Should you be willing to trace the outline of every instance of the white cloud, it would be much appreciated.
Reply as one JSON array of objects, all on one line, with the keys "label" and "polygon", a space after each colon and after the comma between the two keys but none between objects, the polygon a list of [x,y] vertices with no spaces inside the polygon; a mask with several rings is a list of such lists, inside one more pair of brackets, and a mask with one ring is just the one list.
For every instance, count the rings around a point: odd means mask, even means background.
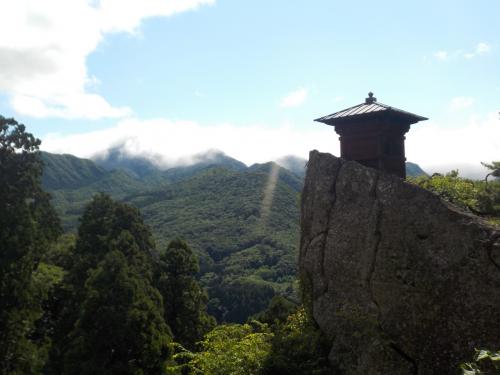
[{"label": "white cloud", "polygon": [[443,61],[447,59],[448,57],[448,52],[446,51],[441,50],[434,53],[434,57],[439,60]]},{"label": "white cloud", "polygon": [[462,50],[456,50],[451,52],[444,50],[437,51],[433,55],[436,59],[442,61],[455,59],[460,58],[471,59],[480,56],[484,55],[490,52],[492,48],[490,44],[483,42],[479,42],[476,46],[473,51],[465,52]]},{"label": "white cloud", "polygon": [[[92,157],[103,153],[113,146],[123,145],[126,154],[155,157],[154,162],[161,165],[189,164],[193,160],[192,156],[214,148],[248,164],[276,160],[285,155],[296,155],[307,159],[309,151],[315,149],[339,156],[338,136],[332,127],[314,124],[303,127],[288,124],[272,127],[260,125],[254,125],[242,127],[229,124],[207,125],[189,121],[173,121],[166,119],[159,119],[143,121],[136,119],[121,120],[116,126],[107,129],[86,133],[64,136],[53,134],[43,137],[42,149],[51,152],[73,154],[82,157]],[[462,175],[477,178],[484,178],[485,170],[479,163],[499,160],[500,140],[500,120],[497,113],[492,113],[482,118],[472,118],[468,122],[452,128],[428,121],[414,125],[406,137],[406,155],[408,160],[417,163],[429,173],[439,172],[444,173],[458,168]]]},{"label": "white cloud", "polygon": [[98,7],[100,24],[104,32],[134,32],[140,24],[143,19],[156,16],[169,16],[178,13],[196,9],[203,5],[215,3],[215,0],[172,0],[168,1],[162,0],[100,0]]},{"label": "white cloud", "polygon": [[476,54],[480,55],[485,54],[491,51],[491,47],[489,44],[482,42],[478,44],[476,48]]},{"label": "white cloud", "polygon": [[130,114],[131,110],[123,107],[114,107],[101,96],[91,91],[97,80],[89,75],[86,66],[86,58],[98,45],[107,33],[125,32],[134,33],[145,18],[156,16],[167,16],[180,12],[195,9],[202,5],[215,3],[215,0],[93,0],[18,0],[0,2],[0,13],[2,17],[0,24],[0,91],[9,95],[13,108],[20,114],[39,117],[89,118],[112,117],[122,117]]},{"label": "white cloud", "polygon": [[306,99],[308,95],[308,91],[304,88],[300,88],[288,94],[283,98],[282,99],[280,103],[280,107],[284,108],[288,108],[300,106]]},{"label": "white cloud", "polygon": [[492,47],[488,44],[484,42],[483,42],[478,43],[478,44],[473,52],[465,53],[464,56],[465,58],[470,59],[475,58],[473,57],[484,55],[490,52]]},{"label": "white cloud", "polygon": [[439,172],[444,173],[454,169],[459,169],[461,175],[476,178],[483,178],[486,170],[480,165],[480,161],[487,162],[500,159],[500,120],[497,113],[492,113],[482,118],[473,118],[461,126],[452,128],[447,127],[431,122],[425,122],[413,125],[406,137],[406,154],[408,160],[418,163],[423,169],[429,173]]},{"label": "white cloud", "polygon": [[471,107],[474,103],[474,98],[470,97],[456,97],[451,100],[450,105],[450,109],[454,111],[458,111],[466,109]]},{"label": "white cloud", "polygon": [[160,164],[183,164],[190,160],[190,156],[212,149],[217,149],[247,164],[275,160],[283,156],[292,154],[307,158],[310,150],[314,149],[339,155],[338,137],[332,127],[313,124],[307,129],[287,124],[275,127],[256,125],[243,127],[230,124],[207,125],[189,121],[173,121],[166,119],[159,119],[143,121],[135,119],[124,119],[112,128],[86,133],[63,136],[54,133],[43,137],[42,150],[58,153],[68,153],[87,158],[97,155],[114,146],[124,145],[126,152],[131,155],[154,155],[161,158]]}]

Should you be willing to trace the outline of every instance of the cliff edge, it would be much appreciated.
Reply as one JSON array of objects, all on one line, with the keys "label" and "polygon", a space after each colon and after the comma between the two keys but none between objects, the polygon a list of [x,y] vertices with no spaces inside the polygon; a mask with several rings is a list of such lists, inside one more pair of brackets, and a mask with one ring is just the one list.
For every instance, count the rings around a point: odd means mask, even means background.
[{"label": "cliff edge", "polygon": [[301,238],[299,268],[306,299],[315,320],[331,344],[329,359],[336,374],[457,374],[460,363],[471,359],[475,348],[499,349],[500,340],[500,231],[474,216],[463,212],[429,192],[395,177],[331,155],[312,151],[309,160],[302,197],[301,220]]}]

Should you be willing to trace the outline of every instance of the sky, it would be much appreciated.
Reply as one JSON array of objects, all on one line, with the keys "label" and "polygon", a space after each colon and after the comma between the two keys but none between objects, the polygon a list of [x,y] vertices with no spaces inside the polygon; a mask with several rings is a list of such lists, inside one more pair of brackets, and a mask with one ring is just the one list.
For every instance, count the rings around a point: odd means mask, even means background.
[{"label": "sky", "polygon": [[500,159],[500,2],[493,0],[374,1],[298,0],[0,0],[0,115],[16,118],[41,140],[43,150],[86,157],[101,155],[109,148],[120,146],[130,155],[159,155],[171,164],[197,153],[215,148],[248,164],[273,160],[286,155],[306,157],[312,148],[339,155],[339,143],[334,128],[312,121],[317,118],[363,102],[369,91],[373,91],[380,102],[424,116],[430,120],[413,125],[406,138],[406,157],[431,173],[459,169],[463,175],[480,178],[486,173],[479,163]]}]

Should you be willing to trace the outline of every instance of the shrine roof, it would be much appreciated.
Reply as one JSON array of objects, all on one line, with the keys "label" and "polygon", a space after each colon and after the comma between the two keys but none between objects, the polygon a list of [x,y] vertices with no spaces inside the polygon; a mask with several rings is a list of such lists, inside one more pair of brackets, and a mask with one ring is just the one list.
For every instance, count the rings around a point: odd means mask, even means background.
[{"label": "shrine roof", "polygon": [[365,99],[365,102],[357,105],[314,120],[315,121],[325,123],[331,125],[335,124],[336,120],[340,121],[344,119],[359,117],[369,116],[376,113],[394,113],[408,119],[412,123],[413,123],[429,119],[428,118],[411,113],[385,104],[379,103],[370,91],[369,97]]}]

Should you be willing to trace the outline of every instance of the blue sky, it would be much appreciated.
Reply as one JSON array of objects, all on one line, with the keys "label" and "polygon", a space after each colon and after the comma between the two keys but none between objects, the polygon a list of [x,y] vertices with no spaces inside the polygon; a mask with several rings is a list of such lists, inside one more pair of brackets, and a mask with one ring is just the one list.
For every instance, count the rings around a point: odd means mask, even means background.
[{"label": "blue sky", "polygon": [[312,122],[314,118],[360,103],[371,89],[379,101],[431,118],[427,122],[415,125],[407,136],[407,157],[431,171],[458,168],[468,175],[481,175],[479,161],[500,160],[500,48],[500,3],[496,1],[372,1],[344,2],[337,1],[137,0],[21,0],[0,5],[0,12],[10,21],[0,26],[0,114],[13,116],[44,141],[43,149],[89,157],[117,144],[124,144],[127,152],[154,156],[162,160],[174,161],[211,148],[217,148],[247,163],[266,161],[289,153],[306,157],[309,148],[338,154],[338,138],[331,128]]}]

